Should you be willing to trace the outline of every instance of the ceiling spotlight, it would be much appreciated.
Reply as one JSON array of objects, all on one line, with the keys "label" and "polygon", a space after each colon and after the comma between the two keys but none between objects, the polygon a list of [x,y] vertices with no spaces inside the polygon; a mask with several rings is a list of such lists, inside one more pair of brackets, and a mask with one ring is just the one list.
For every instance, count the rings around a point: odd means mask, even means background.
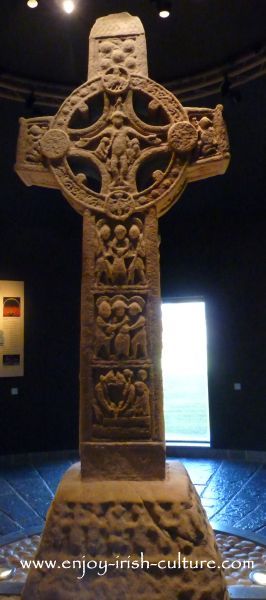
[{"label": "ceiling spotlight", "polygon": [[171,2],[167,0],[160,0],[157,2],[158,12],[160,17],[164,19],[169,17],[171,13]]},{"label": "ceiling spotlight", "polygon": [[63,10],[68,14],[70,14],[74,11],[75,7],[73,0],[64,0],[62,6],[63,6]]},{"label": "ceiling spotlight", "polygon": [[27,0],[27,6],[30,8],[34,8],[38,7],[38,0]]}]

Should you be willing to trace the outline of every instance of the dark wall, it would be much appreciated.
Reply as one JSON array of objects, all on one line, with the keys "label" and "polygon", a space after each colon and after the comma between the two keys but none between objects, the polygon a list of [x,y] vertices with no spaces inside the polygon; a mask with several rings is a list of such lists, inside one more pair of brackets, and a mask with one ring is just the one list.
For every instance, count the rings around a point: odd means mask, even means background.
[{"label": "dark wall", "polygon": [[[167,296],[204,296],[207,304],[207,318],[209,349],[209,381],[212,439],[213,447],[265,449],[266,346],[265,273],[266,240],[265,231],[266,219],[265,196],[266,184],[265,161],[265,81],[259,80],[242,89],[242,100],[238,105],[226,98],[225,115],[228,124],[232,149],[232,162],[226,175],[190,185],[181,199],[160,222],[162,242],[161,249],[162,295]],[[59,192],[25,187],[12,170],[15,154],[18,115],[26,114],[22,105],[1,101],[0,123],[1,139],[0,278],[24,280],[26,305],[25,376],[17,380],[0,379],[1,452],[15,452],[76,447],[78,442],[78,379],[80,268],[81,262],[81,220],[61,197]],[[203,99],[200,105],[214,106],[221,98]],[[10,386],[19,387],[19,397],[10,396]],[[233,382],[242,382],[242,391],[234,392]]]},{"label": "dark wall", "polygon": [[[232,154],[231,164],[225,175],[193,184],[188,187],[181,200],[161,221],[161,251],[162,293],[166,296],[204,296],[207,306],[208,350],[211,433],[213,446],[219,448],[266,449],[266,280],[265,276],[266,256],[266,204],[265,200],[266,184],[266,116],[263,108],[266,88],[264,79],[243,87],[241,103],[236,104],[225,98],[225,117],[229,130]],[[243,384],[239,393],[232,388],[235,382]],[[213,99],[205,100],[206,105],[213,103]]]},{"label": "dark wall", "polygon": [[[78,404],[79,328],[82,220],[63,199],[59,192],[38,188],[26,188],[13,171],[18,127],[18,117],[24,109],[20,104],[11,105],[2,101],[1,112],[1,178],[2,182],[0,213],[0,279],[25,280],[25,377],[13,379],[0,379],[1,452],[6,452],[73,448],[78,446]],[[19,396],[10,396],[11,385],[19,388]]]}]

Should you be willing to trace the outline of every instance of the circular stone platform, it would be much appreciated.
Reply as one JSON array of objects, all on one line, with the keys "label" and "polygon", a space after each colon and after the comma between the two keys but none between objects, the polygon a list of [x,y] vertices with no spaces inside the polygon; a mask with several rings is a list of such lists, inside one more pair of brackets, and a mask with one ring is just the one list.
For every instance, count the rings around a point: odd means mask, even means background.
[{"label": "circular stone platform", "polygon": [[[14,573],[11,579],[4,583],[0,583],[0,594],[1,600],[19,600],[20,596],[15,595],[23,585],[26,580],[27,574],[27,570],[23,570],[20,564],[21,559],[29,560],[33,558],[36,552],[40,539],[40,535],[36,534],[4,545],[0,547],[0,567],[14,568]],[[266,559],[266,545],[256,543],[250,539],[246,539],[238,535],[234,535],[218,531],[215,533],[218,546],[224,560],[253,561],[254,569],[265,569]],[[232,567],[225,572],[226,581],[232,598],[236,597],[233,592],[233,587],[238,586],[245,587],[249,594],[241,597],[252,598],[258,597],[252,590],[258,590],[258,586],[254,586],[250,578],[251,569],[244,566],[239,569],[235,570]],[[11,596],[13,585],[15,594]]]}]

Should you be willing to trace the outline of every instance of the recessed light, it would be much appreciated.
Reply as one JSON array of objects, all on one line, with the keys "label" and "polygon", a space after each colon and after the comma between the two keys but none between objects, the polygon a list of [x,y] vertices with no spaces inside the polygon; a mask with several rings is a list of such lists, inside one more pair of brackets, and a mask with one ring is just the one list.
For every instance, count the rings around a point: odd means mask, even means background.
[{"label": "recessed light", "polygon": [[252,581],[255,585],[266,586],[266,570],[260,569],[262,570],[255,570],[251,572],[249,576]]},{"label": "recessed light", "polygon": [[63,6],[63,10],[68,14],[70,14],[74,11],[75,7],[73,0],[64,0],[62,6]]},{"label": "recessed light", "polygon": [[170,12],[167,10],[162,10],[159,12],[159,16],[162,18],[168,18],[170,16]]},{"label": "recessed light", "polygon": [[38,0],[28,0],[27,2],[27,6],[30,8],[34,8],[38,7]]},{"label": "recessed light", "polygon": [[171,12],[171,2],[168,0],[158,0],[157,5],[159,16],[164,19],[168,18],[170,16]]},{"label": "recessed light", "polygon": [[6,567],[0,567],[0,581],[5,581],[12,578],[13,574],[14,574],[14,570],[13,568],[9,568],[5,566]]}]

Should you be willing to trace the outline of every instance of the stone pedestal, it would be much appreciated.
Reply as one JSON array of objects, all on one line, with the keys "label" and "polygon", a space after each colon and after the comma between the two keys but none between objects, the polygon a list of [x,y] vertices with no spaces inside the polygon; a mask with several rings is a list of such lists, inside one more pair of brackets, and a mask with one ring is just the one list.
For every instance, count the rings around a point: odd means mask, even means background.
[{"label": "stone pedestal", "polygon": [[[56,560],[56,568],[39,567],[31,570],[22,596],[23,600],[206,600],[228,600],[223,574],[220,566],[221,560],[213,533],[194,487],[191,482],[182,464],[167,464],[166,479],[161,481],[98,481],[81,479],[80,464],[76,464],[67,471],[60,484],[48,514],[46,527],[36,556],[37,560]],[[84,575],[85,562],[87,566]]]}]

